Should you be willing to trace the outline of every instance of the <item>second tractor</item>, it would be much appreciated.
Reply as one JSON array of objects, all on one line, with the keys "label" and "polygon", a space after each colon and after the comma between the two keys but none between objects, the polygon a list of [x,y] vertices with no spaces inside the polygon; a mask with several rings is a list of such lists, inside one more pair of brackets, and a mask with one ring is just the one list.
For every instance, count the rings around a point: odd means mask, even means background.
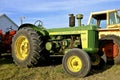
[{"label": "second tractor", "polygon": [[94,25],[98,26],[99,35],[99,39],[101,40],[99,47],[100,50],[104,52],[107,57],[107,61],[113,62],[113,64],[120,64],[120,9],[115,9],[113,10],[109,10],[97,12],[92,12],[89,19],[88,24],[89,25]]}]

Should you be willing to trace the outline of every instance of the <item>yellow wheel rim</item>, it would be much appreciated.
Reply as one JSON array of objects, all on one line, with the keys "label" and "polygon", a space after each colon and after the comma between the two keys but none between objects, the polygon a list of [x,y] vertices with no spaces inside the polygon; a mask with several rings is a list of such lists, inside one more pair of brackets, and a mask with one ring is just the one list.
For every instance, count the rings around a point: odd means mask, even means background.
[{"label": "yellow wheel rim", "polygon": [[27,59],[25,58],[28,56],[29,52],[29,41],[28,40],[25,36],[21,35],[23,36],[19,36],[15,42],[14,49],[16,53],[16,57],[21,60]]},{"label": "yellow wheel rim", "polygon": [[80,71],[82,67],[82,63],[81,59],[77,56],[72,56],[68,58],[67,65],[69,70],[73,72],[79,72]]}]

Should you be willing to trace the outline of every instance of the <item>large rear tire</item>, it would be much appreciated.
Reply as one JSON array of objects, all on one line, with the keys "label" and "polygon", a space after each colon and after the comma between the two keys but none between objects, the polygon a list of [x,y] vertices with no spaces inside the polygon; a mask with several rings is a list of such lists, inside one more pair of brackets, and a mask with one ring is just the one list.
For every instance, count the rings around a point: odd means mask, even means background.
[{"label": "large rear tire", "polygon": [[44,56],[42,56],[46,53],[43,53],[44,49],[44,46],[43,39],[42,35],[39,35],[36,31],[29,27],[24,27],[20,29],[19,29],[12,39],[12,56],[15,63],[20,66],[27,67],[32,67],[36,65],[38,65],[36,64],[40,61],[42,61],[42,60]]},{"label": "large rear tire", "polygon": [[101,38],[101,40],[104,40],[100,42],[102,43],[99,44],[101,44],[100,46],[101,52],[102,50],[105,54],[107,58],[108,63],[109,62],[113,62],[115,64],[120,64],[120,37],[113,35],[108,35],[106,36]]},{"label": "large rear tire", "polygon": [[70,49],[66,55],[64,55],[62,62],[64,70],[65,70],[65,72],[75,77],[85,77],[89,72],[91,68],[91,63],[89,55],[87,53],[80,49],[74,48],[75,49]]}]

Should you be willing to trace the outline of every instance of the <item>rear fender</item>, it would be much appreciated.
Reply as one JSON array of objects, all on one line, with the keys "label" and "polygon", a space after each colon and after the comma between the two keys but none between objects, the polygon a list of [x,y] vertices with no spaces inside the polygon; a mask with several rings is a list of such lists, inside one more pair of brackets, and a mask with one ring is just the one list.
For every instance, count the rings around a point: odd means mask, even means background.
[{"label": "rear fender", "polygon": [[20,25],[20,28],[19,26],[18,30],[24,27],[31,27],[31,29],[34,25],[35,27],[35,25],[27,23],[25,24]]},{"label": "rear fender", "polygon": [[30,27],[34,29],[36,31],[44,36],[46,36],[47,32],[45,30],[38,27],[32,24],[26,23],[28,24],[22,24],[18,29],[18,30],[24,27]]}]

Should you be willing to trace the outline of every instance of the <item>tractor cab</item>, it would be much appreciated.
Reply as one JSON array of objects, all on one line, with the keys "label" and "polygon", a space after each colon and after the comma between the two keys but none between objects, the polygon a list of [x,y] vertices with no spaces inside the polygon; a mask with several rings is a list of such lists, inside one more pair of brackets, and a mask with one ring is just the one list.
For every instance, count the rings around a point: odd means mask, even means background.
[{"label": "tractor cab", "polygon": [[88,25],[96,25],[100,28],[99,29],[103,28],[101,29],[107,28],[105,29],[114,28],[119,28],[120,26],[120,9],[116,10],[111,10],[96,12],[92,12],[90,16],[88,21]]}]

